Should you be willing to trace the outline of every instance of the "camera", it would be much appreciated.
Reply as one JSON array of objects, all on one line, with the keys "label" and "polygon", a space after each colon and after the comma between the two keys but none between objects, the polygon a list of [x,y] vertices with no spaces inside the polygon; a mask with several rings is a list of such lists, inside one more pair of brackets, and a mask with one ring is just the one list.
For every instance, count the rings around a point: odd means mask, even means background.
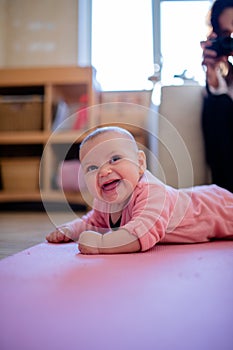
[{"label": "camera", "polygon": [[216,51],[217,55],[217,57],[224,56],[228,56],[233,54],[233,38],[229,36],[230,37],[220,37],[211,40],[212,44],[212,45],[208,47],[210,49]]}]

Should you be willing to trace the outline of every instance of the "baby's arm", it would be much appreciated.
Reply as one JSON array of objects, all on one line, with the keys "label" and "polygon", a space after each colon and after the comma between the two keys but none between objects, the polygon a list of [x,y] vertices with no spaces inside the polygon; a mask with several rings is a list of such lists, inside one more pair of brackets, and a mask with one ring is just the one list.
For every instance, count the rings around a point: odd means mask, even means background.
[{"label": "baby's arm", "polygon": [[84,217],[80,218],[78,218],[72,221],[68,222],[63,225],[58,227],[52,232],[47,235],[46,238],[49,243],[65,243],[73,241],[78,241],[78,240],[80,233],[86,230],[88,226],[85,221],[86,220],[83,220]]},{"label": "baby's arm", "polygon": [[141,247],[139,241],[136,236],[130,234],[127,230],[123,229],[118,229],[120,230],[110,232],[105,234],[101,234],[93,231],[85,231],[81,233],[78,241],[79,249],[82,254],[108,254],[127,253],[131,253],[140,251]]}]

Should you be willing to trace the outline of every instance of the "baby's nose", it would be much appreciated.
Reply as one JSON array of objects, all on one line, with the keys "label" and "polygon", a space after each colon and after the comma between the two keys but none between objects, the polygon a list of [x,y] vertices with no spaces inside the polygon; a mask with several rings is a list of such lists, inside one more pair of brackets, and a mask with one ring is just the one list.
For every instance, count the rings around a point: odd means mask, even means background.
[{"label": "baby's nose", "polygon": [[105,163],[107,164],[104,164],[100,167],[99,172],[99,174],[101,177],[108,176],[112,171],[109,163]]}]

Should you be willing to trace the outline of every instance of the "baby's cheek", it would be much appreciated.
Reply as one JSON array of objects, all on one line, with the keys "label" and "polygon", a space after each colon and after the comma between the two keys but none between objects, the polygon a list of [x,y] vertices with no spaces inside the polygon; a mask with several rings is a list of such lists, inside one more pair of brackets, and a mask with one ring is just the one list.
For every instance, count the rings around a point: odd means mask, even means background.
[{"label": "baby's cheek", "polygon": [[86,174],[84,178],[85,182],[85,183],[89,191],[91,191],[93,186],[93,176],[91,174],[87,174],[87,176]]},{"label": "baby's cheek", "polygon": [[100,191],[97,180],[96,179],[96,178],[89,176],[91,177],[87,179],[86,183],[88,190],[93,197],[99,197],[99,191]]}]

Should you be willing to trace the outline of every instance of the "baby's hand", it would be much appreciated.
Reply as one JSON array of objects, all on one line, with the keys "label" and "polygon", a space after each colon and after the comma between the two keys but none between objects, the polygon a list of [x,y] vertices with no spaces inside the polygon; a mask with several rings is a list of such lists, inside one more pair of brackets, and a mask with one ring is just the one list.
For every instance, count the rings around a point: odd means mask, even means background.
[{"label": "baby's hand", "polygon": [[70,233],[69,229],[65,227],[60,227],[62,228],[57,228],[57,229],[46,236],[46,240],[50,243],[66,243],[72,241],[72,239],[70,237]]},{"label": "baby's hand", "polygon": [[79,237],[78,244],[79,249],[82,254],[100,254],[100,251],[102,239],[102,234],[100,234],[94,231],[85,231],[81,233]]}]

